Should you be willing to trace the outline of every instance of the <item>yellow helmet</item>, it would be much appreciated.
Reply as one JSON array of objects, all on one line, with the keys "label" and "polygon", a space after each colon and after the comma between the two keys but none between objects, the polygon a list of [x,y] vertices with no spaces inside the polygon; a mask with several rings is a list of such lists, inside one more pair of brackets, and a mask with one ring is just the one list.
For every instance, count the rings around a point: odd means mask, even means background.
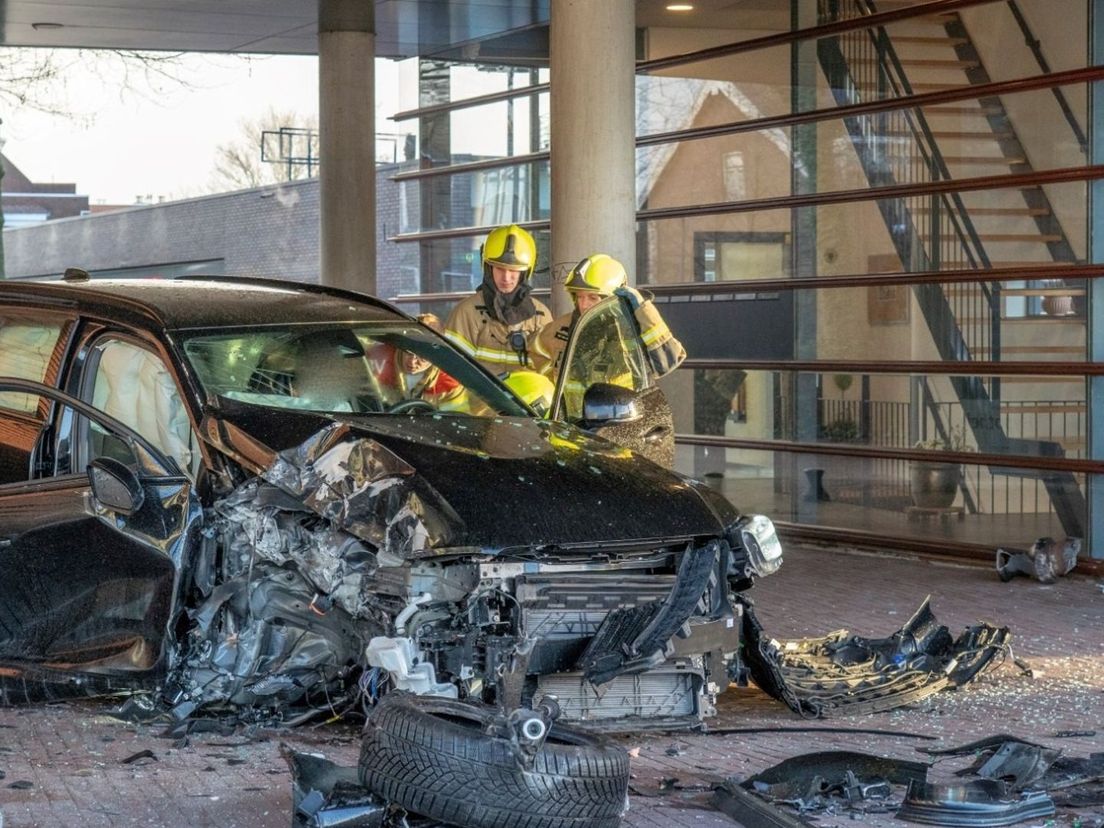
[{"label": "yellow helmet", "polygon": [[584,258],[573,268],[565,283],[565,288],[570,292],[591,292],[606,296],[612,295],[616,289],[627,285],[627,276],[624,266],[617,260],[606,254],[599,253]]},{"label": "yellow helmet", "polygon": [[503,381],[513,393],[542,416],[546,415],[551,406],[555,387],[549,378],[537,372],[525,370],[511,372]]},{"label": "yellow helmet", "polygon": [[537,249],[535,241],[530,233],[514,223],[511,225],[499,227],[489,233],[481,249],[482,260],[486,274],[493,264],[515,270],[523,270],[523,280],[528,280],[533,273],[537,256]]}]

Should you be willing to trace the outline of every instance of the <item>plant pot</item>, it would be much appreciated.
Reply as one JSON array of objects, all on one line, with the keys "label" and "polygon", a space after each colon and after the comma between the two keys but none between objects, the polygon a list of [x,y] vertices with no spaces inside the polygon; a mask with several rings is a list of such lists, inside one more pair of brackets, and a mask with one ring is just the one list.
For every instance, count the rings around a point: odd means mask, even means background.
[{"label": "plant pot", "polygon": [[914,503],[918,508],[939,509],[948,508],[954,503],[961,479],[961,468],[959,464],[936,462],[915,461],[910,464],[911,494]]},{"label": "plant pot", "polygon": [[1073,305],[1073,297],[1070,295],[1049,295],[1042,298],[1042,308],[1045,314],[1049,316],[1068,316],[1074,314]]}]

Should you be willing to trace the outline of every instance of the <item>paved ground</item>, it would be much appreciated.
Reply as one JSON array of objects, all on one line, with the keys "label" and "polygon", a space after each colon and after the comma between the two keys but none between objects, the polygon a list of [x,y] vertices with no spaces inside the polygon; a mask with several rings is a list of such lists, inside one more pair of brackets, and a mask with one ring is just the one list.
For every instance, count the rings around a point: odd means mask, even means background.
[{"label": "paved ground", "polygon": [[[801,548],[789,550],[783,570],[755,587],[758,610],[766,628],[777,637],[816,635],[844,626],[861,635],[885,635],[896,629],[930,592],[937,617],[955,632],[980,619],[1012,627],[1016,654],[1033,666],[1034,679],[1007,664],[959,693],[943,693],[911,709],[877,715],[805,722],[755,689],[728,691],[713,726],[810,728],[806,732],[643,736],[622,740],[634,752],[631,806],[625,826],[733,826],[731,820],[709,808],[708,784],[719,777],[749,775],[795,753],[841,748],[917,760],[919,745],[951,745],[998,733],[1010,733],[1056,747],[1073,757],[1104,750],[1104,596],[1095,579],[1076,575],[1050,587],[1023,579],[1002,585],[990,569],[911,558]],[[337,725],[255,734],[193,736],[189,746],[178,749],[158,735],[162,727],[123,724],[104,715],[106,705],[83,704],[0,710],[0,827],[172,825],[265,828],[290,824],[290,777],[277,749],[281,739],[300,749],[320,750],[337,762],[353,764],[357,750],[356,729]],[[1104,826],[1104,810],[1060,811],[1055,826]],[[952,772],[969,760],[937,761],[929,777],[934,781],[952,781]],[[825,727],[886,729],[902,735],[816,732]],[[875,828],[903,824],[886,814],[867,814],[861,824]],[[855,823],[849,816],[819,817],[818,826],[841,826]],[[156,755],[125,766],[120,760],[147,748]],[[1093,731],[1097,735],[1074,738],[1055,737],[1059,731]],[[923,742],[905,733],[932,735],[938,742]]]}]

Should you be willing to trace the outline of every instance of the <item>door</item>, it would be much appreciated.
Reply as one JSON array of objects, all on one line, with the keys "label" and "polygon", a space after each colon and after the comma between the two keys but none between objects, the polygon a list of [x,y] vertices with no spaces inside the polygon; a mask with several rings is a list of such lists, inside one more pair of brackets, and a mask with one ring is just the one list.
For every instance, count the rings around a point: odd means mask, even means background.
[{"label": "door", "polygon": [[[53,410],[37,436],[23,479],[0,484],[0,684],[26,688],[31,683],[69,682],[76,673],[88,689],[143,685],[143,679],[156,680],[167,665],[167,646],[175,618],[181,569],[198,537],[201,512],[190,481],[166,455],[126,425],[74,397],[37,382],[0,378],[0,392],[15,392],[47,400]],[[56,435],[69,435],[80,421],[90,424],[110,448],[107,464],[132,486],[129,504],[107,497],[108,488],[94,489],[88,471],[60,469],[54,464]]]},{"label": "door", "polygon": [[668,468],[674,464],[674,438],[673,415],[662,391],[656,383],[631,307],[625,299],[614,295],[583,314],[570,333],[552,407],[552,417],[573,423],[611,441],[627,447]]}]

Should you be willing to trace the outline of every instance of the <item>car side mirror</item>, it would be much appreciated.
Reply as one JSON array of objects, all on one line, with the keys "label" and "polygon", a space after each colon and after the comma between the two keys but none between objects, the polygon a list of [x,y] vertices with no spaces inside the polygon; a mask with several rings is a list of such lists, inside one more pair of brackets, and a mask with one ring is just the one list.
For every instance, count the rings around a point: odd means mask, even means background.
[{"label": "car side mirror", "polygon": [[595,383],[587,388],[583,400],[583,418],[585,427],[592,427],[615,423],[625,423],[637,420],[642,416],[637,401],[637,394],[631,389],[608,383]]},{"label": "car side mirror", "polygon": [[144,492],[136,474],[127,465],[113,458],[102,457],[92,461],[88,468],[88,474],[93,495],[100,504],[109,509],[125,516],[130,516],[140,509],[144,501]]}]

